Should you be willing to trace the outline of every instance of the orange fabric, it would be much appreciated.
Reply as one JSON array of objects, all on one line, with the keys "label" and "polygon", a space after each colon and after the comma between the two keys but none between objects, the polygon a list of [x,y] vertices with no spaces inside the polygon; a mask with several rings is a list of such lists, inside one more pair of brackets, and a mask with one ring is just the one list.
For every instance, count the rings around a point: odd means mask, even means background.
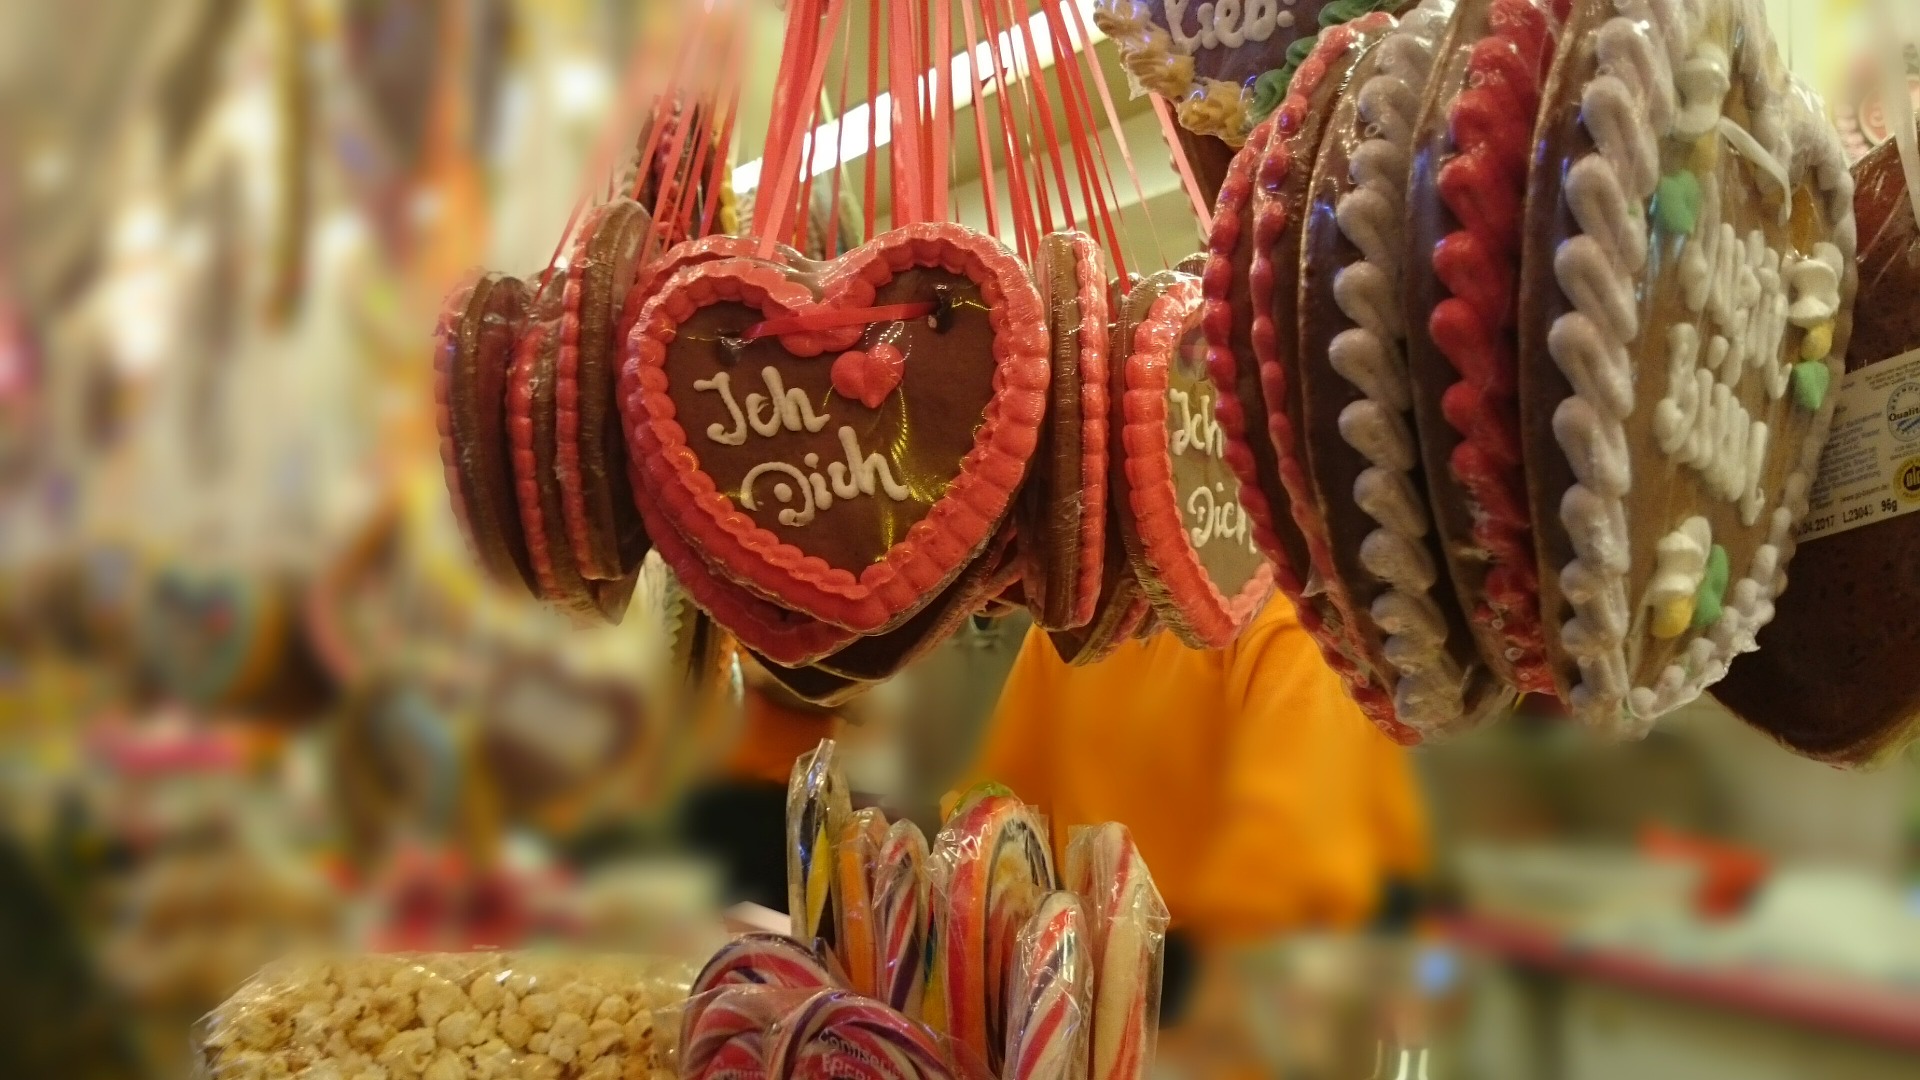
[{"label": "orange fabric", "polygon": [[1221,651],[1189,651],[1169,634],[1126,644],[1101,664],[1076,669],[1061,662],[1042,633],[1030,633],[1006,684],[978,775],[1004,783],[1048,815],[1060,850],[1073,826],[1117,819],[1129,826],[1172,912],[1174,923],[1208,940],[1261,938],[1297,928],[1353,926],[1372,915],[1385,876],[1418,871],[1426,862],[1426,836],[1419,798],[1406,754],[1375,730],[1353,705],[1284,600],[1276,598],[1233,645]]},{"label": "orange fabric", "polygon": [[789,781],[795,760],[814,749],[820,740],[831,733],[831,715],[785,707],[757,688],[749,686],[744,695],[744,728],[722,772],[728,779],[769,781],[784,785]]}]

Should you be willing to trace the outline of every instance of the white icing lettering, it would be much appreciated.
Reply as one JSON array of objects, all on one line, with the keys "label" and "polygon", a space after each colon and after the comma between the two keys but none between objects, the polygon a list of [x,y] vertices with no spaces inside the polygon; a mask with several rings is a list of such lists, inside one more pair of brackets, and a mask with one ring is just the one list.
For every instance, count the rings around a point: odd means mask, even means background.
[{"label": "white icing lettering", "polygon": [[1245,45],[1245,39],[1241,32],[1240,24],[1242,16],[1241,0],[1218,0],[1214,9],[1214,33],[1219,45],[1231,48],[1237,48]]},{"label": "white icing lettering", "polygon": [[1214,459],[1224,456],[1224,434],[1214,415],[1210,395],[1202,394],[1198,409],[1193,407],[1189,394],[1182,390],[1170,388],[1167,393],[1169,404],[1178,406],[1180,417],[1170,445],[1172,453],[1177,455],[1191,451],[1203,452]]},{"label": "white icing lettering", "polygon": [[733,421],[733,428],[730,432],[726,426],[717,422],[708,426],[706,433],[708,438],[720,444],[734,446],[743,445],[747,440],[746,419],[731,392],[729,372],[719,371],[711,379],[697,380],[692,384],[696,391],[718,391]]}]

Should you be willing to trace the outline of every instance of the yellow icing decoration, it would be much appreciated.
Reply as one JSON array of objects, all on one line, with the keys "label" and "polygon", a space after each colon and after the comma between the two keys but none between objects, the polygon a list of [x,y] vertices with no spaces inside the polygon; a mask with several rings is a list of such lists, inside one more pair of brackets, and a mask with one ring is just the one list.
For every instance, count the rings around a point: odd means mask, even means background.
[{"label": "yellow icing decoration", "polygon": [[1199,134],[1217,136],[1231,143],[1245,142],[1246,113],[1242,87],[1219,81],[1208,81],[1201,92],[1180,103],[1177,112],[1180,122],[1189,130]]},{"label": "yellow icing decoration", "polygon": [[1657,639],[1670,640],[1685,632],[1691,624],[1695,606],[1693,597],[1674,597],[1656,607],[1653,620],[1652,633]]},{"label": "yellow icing decoration", "polygon": [[1800,354],[1801,359],[1811,361],[1825,359],[1832,351],[1834,331],[1834,325],[1830,320],[1819,324],[1809,329],[1801,341]]}]

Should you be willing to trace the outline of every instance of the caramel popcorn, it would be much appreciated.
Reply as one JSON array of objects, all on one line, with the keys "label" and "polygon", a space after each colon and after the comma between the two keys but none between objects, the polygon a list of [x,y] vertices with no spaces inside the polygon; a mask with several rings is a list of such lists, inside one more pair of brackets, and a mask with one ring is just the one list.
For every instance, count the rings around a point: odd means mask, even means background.
[{"label": "caramel popcorn", "polygon": [[488,953],[467,955],[381,956],[275,965],[258,975],[203,1021],[199,1039],[206,1080],[541,1080],[662,1080],[672,1075],[669,1053],[692,970],[682,963]]}]

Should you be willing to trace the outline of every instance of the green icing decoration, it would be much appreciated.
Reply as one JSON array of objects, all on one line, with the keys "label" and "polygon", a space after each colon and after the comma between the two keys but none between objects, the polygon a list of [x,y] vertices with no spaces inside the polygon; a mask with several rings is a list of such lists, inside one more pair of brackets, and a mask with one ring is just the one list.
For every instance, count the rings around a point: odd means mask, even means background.
[{"label": "green icing decoration", "polygon": [[1257,78],[1254,84],[1248,114],[1250,124],[1257,125],[1273,113],[1284,100],[1293,72],[1290,66],[1267,71]]},{"label": "green icing decoration", "polygon": [[1824,360],[1797,362],[1792,369],[1792,385],[1795,401],[1800,407],[1809,412],[1818,412],[1831,383],[1831,370]]},{"label": "green icing decoration", "polygon": [[1698,179],[1692,172],[1681,172],[1665,176],[1659,181],[1654,208],[1656,218],[1663,231],[1679,235],[1691,235],[1695,229],[1702,204],[1702,190]]},{"label": "green icing decoration", "polygon": [[[1267,119],[1284,101],[1297,70],[1311,54],[1317,43],[1317,33],[1296,40],[1288,47],[1283,65],[1262,74],[1254,81],[1247,113],[1249,127],[1256,126]],[[1341,25],[1377,11],[1396,11],[1400,0],[1335,0],[1320,10],[1318,20],[1320,27],[1326,29]]]},{"label": "green icing decoration", "polygon": [[1697,630],[1707,628],[1716,622],[1722,614],[1724,597],[1729,581],[1729,558],[1726,550],[1722,545],[1716,544],[1711,549],[1704,575],[1696,593],[1694,613],[1691,622],[1691,627]]}]

